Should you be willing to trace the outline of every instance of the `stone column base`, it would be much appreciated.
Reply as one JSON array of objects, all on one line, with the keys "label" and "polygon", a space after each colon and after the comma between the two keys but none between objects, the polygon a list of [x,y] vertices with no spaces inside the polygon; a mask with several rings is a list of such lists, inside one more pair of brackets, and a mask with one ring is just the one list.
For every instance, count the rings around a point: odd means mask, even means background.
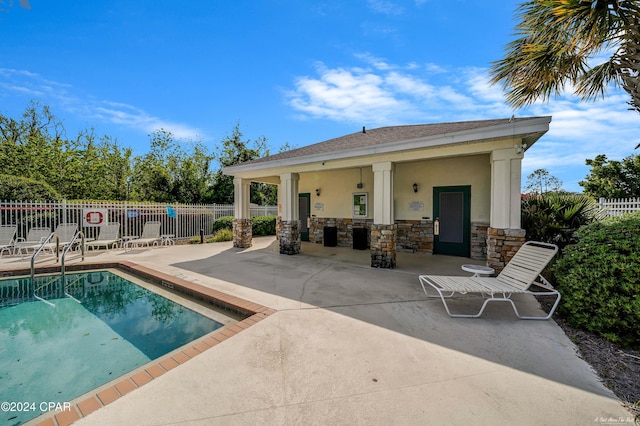
[{"label": "stone column base", "polygon": [[523,229],[498,229],[489,227],[487,234],[487,266],[493,268],[497,271],[502,270],[505,266],[513,257],[525,241],[526,231]]},{"label": "stone column base", "polygon": [[281,254],[293,255],[300,253],[301,241],[299,229],[300,223],[299,221],[289,221],[281,220],[281,227],[279,245]]},{"label": "stone column base", "polygon": [[475,223],[471,222],[471,243],[470,258],[476,260],[480,260],[487,261],[487,249],[488,233],[489,225],[481,223]]},{"label": "stone column base", "polygon": [[276,239],[279,240],[280,238],[282,226],[282,218],[281,216],[277,216],[276,219]]},{"label": "stone column base", "polygon": [[396,264],[397,225],[391,225],[371,224],[371,267],[391,269],[395,268]]},{"label": "stone column base", "polygon": [[252,219],[233,219],[233,246],[239,248],[247,248],[252,246]]}]

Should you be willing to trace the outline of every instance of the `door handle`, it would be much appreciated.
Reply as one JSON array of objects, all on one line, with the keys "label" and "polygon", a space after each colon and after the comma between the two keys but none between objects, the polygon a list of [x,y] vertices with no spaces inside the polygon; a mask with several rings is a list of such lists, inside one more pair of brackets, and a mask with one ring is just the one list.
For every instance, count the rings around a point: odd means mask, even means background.
[{"label": "door handle", "polygon": [[439,218],[436,218],[433,223],[433,228],[434,236],[439,236],[439,226],[440,226],[439,222]]}]

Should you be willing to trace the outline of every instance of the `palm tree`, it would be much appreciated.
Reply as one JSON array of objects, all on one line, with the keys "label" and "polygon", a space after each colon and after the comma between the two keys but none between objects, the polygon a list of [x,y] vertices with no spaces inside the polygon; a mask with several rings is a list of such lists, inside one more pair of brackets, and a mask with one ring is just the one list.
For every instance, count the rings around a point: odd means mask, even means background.
[{"label": "palm tree", "polygon": [[[609,84],[620,86],[631,96],[631,109],[640,113],[640,0],[531,0],[521,4],[518,8],[519,23],[516,28],[518,38],[507,45],[505,58],[493,63],[491,71],[493,85],[501,81],[507,93],[507,102],[517,108],[528,105],[539,99],[546,101],[553,95],[558,95],[568,84],[573,86],[576,94],[584,100],[593,100],[604,95]],[[609,57],[605,62],[592,66],[588,60],[603,54]]]}]

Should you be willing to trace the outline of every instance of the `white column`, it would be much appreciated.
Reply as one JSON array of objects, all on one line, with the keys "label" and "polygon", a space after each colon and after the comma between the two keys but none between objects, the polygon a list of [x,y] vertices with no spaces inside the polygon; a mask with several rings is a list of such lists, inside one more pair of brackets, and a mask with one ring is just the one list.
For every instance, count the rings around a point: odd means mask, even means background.
[{"label": "white column", "polygon": [[281,182],[279,188],[282,193],[281,199],[282,207],[281,217],[283,221],[292,221],[299,220],[299,203],[298,192],[299,174],[295,173],[287,173],[279,175]]},{"label": "white column", "polygon": [[234,219],[250,219],[250,180],[234,177]]},{"label": "white column", "polygon": [[394,224],[394,211],[393,207],[394,203],[393,180],[394,164],[391,162],[373,163],[372,168],[374,175],[374,187],[373,224]]},{"label": "white column", "polygon": [[521,165],[523,154],[517,154],[515,148],[508,148],[506,149],[494,150],[491,155],[491,201],[490,224],[491,228],[500,229],[521,229]]}]

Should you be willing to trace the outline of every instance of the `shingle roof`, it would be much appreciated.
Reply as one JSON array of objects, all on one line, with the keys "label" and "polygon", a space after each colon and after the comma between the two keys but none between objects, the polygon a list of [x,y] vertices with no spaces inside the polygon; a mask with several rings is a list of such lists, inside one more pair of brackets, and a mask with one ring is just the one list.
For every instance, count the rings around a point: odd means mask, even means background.
[{"label": "shingle roof", "polygon": [[531,118],[515,118],[511,119],[499,119],[445,123],[392,126],[373,129],[368,129],[340,137],[254,160],[243,163],[241,165],[255,164],[311,155],[336,152],[346,150],[427,137],[478,129],[527,120]]}]

